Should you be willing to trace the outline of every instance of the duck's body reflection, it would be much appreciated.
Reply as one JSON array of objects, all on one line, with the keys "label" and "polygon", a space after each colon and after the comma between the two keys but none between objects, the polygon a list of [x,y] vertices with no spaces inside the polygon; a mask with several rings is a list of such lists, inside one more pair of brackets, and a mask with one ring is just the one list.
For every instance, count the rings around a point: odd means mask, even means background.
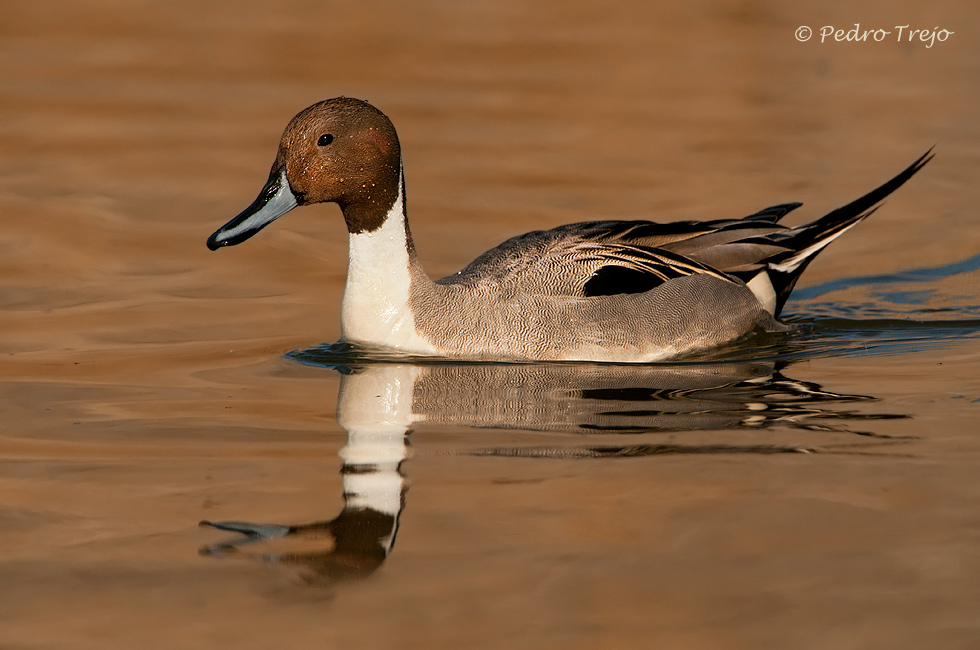
[{"label": "duck's body reflection", "polygon": [[[415,424],[619,434],[765,428],[774,425],[879,437],[847,428],[849,422],[902,416],[861,414],[828,406],[873,398],[827,392],[816,384],[787,379],[769,362],[654,366],[607,366],[591,364],[416,364],[398,363],[328,364],[342,372],[337,421],[348,431],[348,443],[341,451],[345,507],[337,518],[302,525],[254,524],[239,522],[205,522],[201,524],[243,534],[240,538],[202,548],[204,555],[223,555],[252,543],[292,537],[330,538],[322,550],[259,555],[265,561],[305,567],[304,578],[311,583],[326,584],[368,576],[382,565],[393,547],[407,488],[400,468],[407,454],[407,436]],[[565,445],[547,448],[483,448],[470,454],[572,458],[692,453],[789,453],[819,450],[777,445],[729,445],[721,441],[709,445],[645,444],[583,445],[576,435]]]}]

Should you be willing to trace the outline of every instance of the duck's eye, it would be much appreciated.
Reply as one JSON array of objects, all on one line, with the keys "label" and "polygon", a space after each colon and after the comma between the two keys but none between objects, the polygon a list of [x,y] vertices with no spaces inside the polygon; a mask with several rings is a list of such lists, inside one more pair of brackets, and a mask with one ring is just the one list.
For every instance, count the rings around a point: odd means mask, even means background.
[{"label": "duck's eye", "polygon": [[318,146],[326,146],[332,143],[334,138],[332,134],[324,134],[319,137],[318,142]]}]

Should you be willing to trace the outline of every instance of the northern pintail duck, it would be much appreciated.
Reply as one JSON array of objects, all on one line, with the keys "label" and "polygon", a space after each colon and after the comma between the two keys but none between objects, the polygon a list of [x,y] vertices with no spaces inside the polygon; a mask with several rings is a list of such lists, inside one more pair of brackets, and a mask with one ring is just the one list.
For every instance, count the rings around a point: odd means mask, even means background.
[{"label": "northern pintail duck", "polygon": [[880,201],[904,183],[932,157],[928,152],[879,188],[809,224],[786,228],[777,222],[801,203],[772,206],[743,218],[700,222],[590,221],[519,235],[486,252],[458,273],[434,282],[422,271],[407,222],[401,149],[394,126],[382,112],[362,100],[340,97],[317,103],[296,115],[285,128],[271,173],[257,200],[208,238],[209,249],[238,244],[296,206],[331,201],[340,205],[349,233],[349,269],[342,307],[342,335],[347,342],[417,355],[463,358],[645,362],[661,360],[733,341],[755,330],[776,331],[786,328],[776,320],[802,271],[821,249],[872,213]]}]

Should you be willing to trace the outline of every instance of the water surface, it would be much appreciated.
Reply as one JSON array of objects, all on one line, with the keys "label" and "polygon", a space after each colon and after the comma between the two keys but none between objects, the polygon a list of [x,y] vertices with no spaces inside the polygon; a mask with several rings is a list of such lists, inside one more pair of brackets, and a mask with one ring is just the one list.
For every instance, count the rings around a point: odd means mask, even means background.
[{"label": "water surface", "polygon": [[[980,646],[980,394],[977,74],[980,16],[971,3],[948,0],[917,6],[875,1],[806,11],[787,3],[718,1],[673,7],[647,3],[359,3],[115,3],[17,3],[0,21],[0,386],[4,423],[0,444],[0,642],[3,648],[426,647],[497,648],[974,648]],[[487,248],[518,232],[596,218],[718,219],[797,199],[806,203],[791,220],[812,219],[876,187],[934,144],[938,156],[867,221],[835,243],[808,269],[785,314],[798,330],[663,365],[465,364],[385,358],[335,347],[347,253],[345,231],[334,205],[296,210],[241,247],[210,253],[204,239],[252,200],[264,181],[283,125],[301,107],[340,93],[368,99],[390,114],[402,137],[414,240],[434,278],[454,272]],[[793,37],[799,25],[850,25],[909,24],[954,30],[946,43],[801,43]]]}]

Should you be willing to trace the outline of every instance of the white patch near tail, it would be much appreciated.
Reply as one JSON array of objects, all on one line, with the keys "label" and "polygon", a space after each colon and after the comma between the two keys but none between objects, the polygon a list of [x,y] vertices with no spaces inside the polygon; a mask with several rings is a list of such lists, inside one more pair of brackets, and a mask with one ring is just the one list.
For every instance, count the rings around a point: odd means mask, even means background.
[{"label": "white patch near tail", "polygon": [[863,216],[836,233],[818,241],[801,250],[791,257],[781,263],[770,264],[769,266],[774,270],[786,273],[792,272],[808,259],[817,253],[837,238],[862,221],[864,217]]},{"label": "white patch near tail", "polygon": [[776,295],[767,270],[763,270],[758,273],[747,283],[747,287],[750,289],[764,309],[771,315],[775,315],[776,301]]}]

